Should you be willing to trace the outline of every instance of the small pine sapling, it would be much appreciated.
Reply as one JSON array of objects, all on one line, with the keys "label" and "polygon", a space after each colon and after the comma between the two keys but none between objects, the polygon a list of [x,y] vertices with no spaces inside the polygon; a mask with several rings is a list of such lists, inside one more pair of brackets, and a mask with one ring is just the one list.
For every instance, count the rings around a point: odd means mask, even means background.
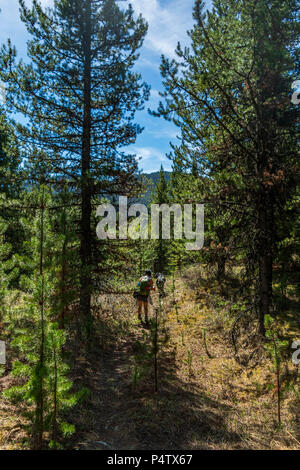
[{"label": "small pine sapling", "polygon": [[288,347],[288,341],[279,339],[278,329],[275,321],[270,315],[266,315],[265,319],[266,333],[266,338],[268,342],[266,343],[265,347],[272,361],[273,366],[273,370],[275,373],[275,388],[277,395],[277,413],[278,425],[281,426],[281,404],[283,396],[281,378],[281,366],[283,358],[283,353]]}]

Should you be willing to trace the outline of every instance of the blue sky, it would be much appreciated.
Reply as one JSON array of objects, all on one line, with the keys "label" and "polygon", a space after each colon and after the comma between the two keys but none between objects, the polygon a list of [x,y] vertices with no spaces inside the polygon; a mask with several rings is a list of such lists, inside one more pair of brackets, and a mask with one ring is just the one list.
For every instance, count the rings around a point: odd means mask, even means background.
[{"label": "blue sky", "polygon": [[[149,25],[149,30],[143,46],[140,52],[140,58],[137,64],[137,70],[143,75],[143,80],[151,85],[151,96],[145,111],[137,112],[136,121],[145,128],[143,133],[139,136],[135,144],[126,148],[141,158],[140,166],[143,171],[148,172],[157,171],[162,163],[166,170],[171,170],[171,163],[165,156],[170,150],[170,141],[175,142],[178,129],[172,124],[167,122],[161,118],[154,118],[148,114],[147,108],[156,109],[160,99],[159,94],[162,90],[162,86],[159,68],[161,54],[172,57],[178,41],[184,44],[188,43],[186,31],[192,28],[193,22],[192,13],[194,0],[130,0],[136,13],[141,13]],[[26,42],[28,38],[26,30],[19,18],[18,7],[18,0],[0,0],[0,43],[6,42],[7,38],[11,38],[12,42],[17,47],[18,55],[24,57],[26,53]],[[41,0],[42,5],[51,6],[53,0]],[[30,4],[30,0],[25,3]],[[208,0],[207,5],[211,4]]]}]

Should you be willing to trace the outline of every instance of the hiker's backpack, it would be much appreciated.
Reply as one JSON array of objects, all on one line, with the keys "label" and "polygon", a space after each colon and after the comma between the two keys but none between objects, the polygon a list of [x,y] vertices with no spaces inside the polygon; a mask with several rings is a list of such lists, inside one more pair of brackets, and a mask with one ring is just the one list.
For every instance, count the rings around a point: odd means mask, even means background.
[{"label": "hiker's backpack", "polygon": [[140,279],[139,283],[140,295],[147,296],[149,293],[150,287],[149,285],[150,279],[148,276],[144,276]]},{"label": "hiker's backpack", "polygon": [[162,288],[164,287],[165,279],[164,275],[163,274],[159,274],[157,278],[157,279],[156,283],[158,288]]}]

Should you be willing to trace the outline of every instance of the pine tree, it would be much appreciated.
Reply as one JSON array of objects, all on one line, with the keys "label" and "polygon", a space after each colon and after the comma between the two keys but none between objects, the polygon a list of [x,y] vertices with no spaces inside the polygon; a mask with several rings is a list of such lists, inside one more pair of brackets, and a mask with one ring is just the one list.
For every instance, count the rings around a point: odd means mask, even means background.
[{"label": "pine tree", "polygon": [[[160,220],[159,239],[154,241],[153,242],[153,253],[154,257],[153,262],[153,267],[155,272],[165,273],[168,269],[168,249],[170,242],[169,240],[163,240],[162,235],[162,228],[161,213],[160,216]],[[151,200],[151,204],[156,204],[160,205],[169,203],[169,190],[164,171],[163,166],[161,165],[158,182],[156,184]]]},{"label": "pine tree", "polygon": [[0,208],[0,215],[7,224],[5,235],[5,240],[12,245],[14,253],[21,251],[24,240],[24,235],[19,220],[17,206],[21,197],[21,193],[24,186],[24,172],[21,168],[21,158],[16,137],[13,127],[9,122],[5,114],[5,110],[0,108],[0,193],[2,196]]},{"label": "pine tree", "polygon": [[[79,233],[80,237],[80,309],[89,334],[91,330],[91,302],[92,268],[95,263],[93,247],[95,240],[92,221],[93,198],[116,194],[128,194],[136,184],[135,175],[137,167],[136,157],[125,153],[119,149],[134,142],[141,128],[133,122],[135,111],[141,109],[149,94],[149,88],[140,81],[140,75],[132,70],[138,56],[137,52],[142,44],[147,28],[142,18],[134,19],[131,5],[125,10],[120,9],[114,0],[57,0],[52,9],[43,10],[38,1],[34,0],[32,9],[27,8],[24,1],[20,0],[21,18],[32,38],[28,44],[29,64],[16,61],[16,52],[10,43],[2,48],[1,67],[1,76],[7,84],[7,107],[14,112],[19,111],[27,118],[28,126],[18,125],[19,135],[27,149],[31,146],[46,152],[49,165],[49,178],[67,178],[77,196],[80,209]],[[38,153],[31,151],[28,155],[28,164],[38,163]]]},{"label": "pine tree", "polygon": [[[213,181],[213,191],[208,191],[207,203],[222,208],[230,220],[231,241],[236,259],[245,258],[247,276],[250,284],[255,286],[255,294],[261,333],[265,333],[264,318],[272,309],[272,271],[278,245],[278,223],[282,209],[294,193],[297,162],[297,111],[290,100],[291,77],[297,76],[299,69],[297,8],[296,1],[290,0],[283,4],[277,0],[270,2],[265,0],[233,1],[214,0],[213,11],[203,15],[203,2],[198,0],[195,5],[194,16],[196,24],[190,35],[192,42],[192,50],[177,48],[180,63],[163,58],[161,69],[165,87],[166,106],[161,105],[158,114],[169,118],[175,112],[174,122],[182,128],[182,145],[177,150],[177,158],[181,157],[188,168],[192,168],[195,157],[203,173]],[[222,228],[221,238],[225,234]]]},{"label": "pine tree", "polygon": [[[13,295],[10,302],[8,296],[9,292],[9,288],[11,281],[15,278],[18,273],[17,269],[15,265],[14,260],[12,253],[12,248],[11,244],[6,241],[5,237],[8,225],[4,219],[0,217],[0,304],[1,308],[0,319],[0,330],[2,335],[2,326],[5,319],[6,321],[6,316],[9,315],[9,309],[11,305],[15,301],[14,296]],[[0,201],[3,202],[2,197]]]},{"label": "pine tree", "polygon": [[49,213],[49,208],[52,204],[51,195],[46,186],[42,184],[40,189],[27,195],[37,208],[33,219],[23,218],[23,223],[31,236],[30,240],[26,241],[22,261],[30,270],[30,274],[21,276],[20,287],[21,302],[16,303],[13,309],[13,313],[8,320],[9,326],[14,332],[11,346],[17,354],[18,359],[14,361],[12,375],[21,378],[22,384],[14,386],[4,392],[4,396],[15,401],[23,401],[29,405],[26,411],[26,415],[30,420],[32,424],[31,434],[34,448],[39,450],[44,444],[44,435],[47,430],[51,435],[50,447],[57,447],[59,439],[58,431],[66,436],[74,431],[74,427],[64,421],[62,412],[76,403],[82,393],[69,393],[73,383],[67,377],[69,367],[63,362],[62,349],[66,339],[65,333],[59,329],[52,309],[53,297],[56,285],[56,266],[54,260],[50,255],[56,236],[52,231]]},{"label": "pine tree", "polygon": [[57,191],[53,194],[52,199],[51,217],[52,225],[57,235],[55,244],[52,248],[51,258],[56,271],[55,290],[55,294],[53,297],[52,309],[55,320],[63,330],[66,324],[66,317],[77,297],[77,293],[80,287],[80,280],[79,276],[80,270],[79,259],[73,254],[78,253],[78,248],[79,244],[77,234],[75,228],[78,215],[78,210],[76,206],[73,206],[74,196],[70,190],[66,181],[62,180]]},{"label": "pine tree", "polygon": [[[170,204],[181,204],[182,208],[186,204],[204,204],[204,191],[203,187],[206,184],[199,175],[197,165],[195,159],[191,168],[187,168],[183,160],[179,155],[176,147],[173,146],[174,154],[169,154],[173,161],[173,171],[169,182]],[[183,238],[182,240],[172,240],[170,244],[169,253],[169,261],[172,267],[172,271],[177,270],[181,273],[183,267],[201,261],[201,251],[186,251],[186,245],[187,241]],[[195,224],[194,211],[193,214],[193,226],[195,229]]]}]

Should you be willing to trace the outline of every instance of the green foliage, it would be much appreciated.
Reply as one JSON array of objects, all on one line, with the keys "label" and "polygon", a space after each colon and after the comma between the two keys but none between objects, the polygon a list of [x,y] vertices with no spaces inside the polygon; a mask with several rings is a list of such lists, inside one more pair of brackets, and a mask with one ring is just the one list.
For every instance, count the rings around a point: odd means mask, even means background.
[{"label": "green foliage", "polygon": [[[193,263],[202,263],[218,279],[212,287],[224,286],[230,276],[238,278],[235,298],[224,302],[225,289],[219,294],[211,293],[214,302],[203,323],[202,338],[207,356],[213,358],[208,349],[206,332],[229,331],[232,326],[232,314],[241,316],[240,330],[247,335],[254,310],[259,314],[260,332],[266,336],[265,350],[272,363],[271,371],[276,379],[266,387],[277,392],[277,416],[281,425],[281,404],[289,390],[299,399],[298,371],[291,375],[285,360],[289,345],[277,322],[270,314],[274,306],[273,289],[279,298],[283,314],[290,293],[299,294],[299,192],[297,188],[299,122],[296,107],[290,102],[291,82],[299,73],[299,20],[296,0],[213,0],[213,10],[204,14],[204,1],[196,0],[194,11],[195,24],[189,35],[192,47],[183,49],[178,45],[176,61],[162,58],[161,71],[165,89],[165,101],[154,114],[173,121],[180,129],[181,139],[178,145],[172,145],[173,172],[168,180],[162,166],[151,195],[151,204],[205,204],[205,248],[200,252],[187,252],[184,240],[163,240],[161,228],[158,240],[96,240],[94,208],[103,201],[113,201],[120,193],[134,199],[140,195],[142,186],[135,156],[124,151],[124,147],[133,144],[142,130],[134,121],[135,111],[142,109],[149,96],[149,89],[134,68],[147,28],[141,16],[135,19],[132,7],[121,8],[115,0],[96,1],[86,0],[76,1],[58,0],[45,12],[36,0],[30,9],[20,0],[21,18],[31,37],[28,43],[28,60],[20,62],[10,41],[0,49],[0,78],[6,84],[7,104],[0,111],[0,333],[8,345],[8,364],[0,369],[0,375],[11,374],[14,385],[4,392],[4,397],[20,405],[29,421],[33,448],[63,449],[63,441],[75,432],[74,424],[69,422],[70,410],[88,396],[88,390],[75,388],[69,377],[74,359],[69,352],[76,333],[76,348],[91,346],[93,311],[98,312],[102,293],[126,292],[146,268],[173,275],[171,290],[177,322],[187,326],[188,314],[180,318],[176,294],[176,274]],[[161,301],[149,326],[136,345],[132,377],[133,388],[151,376],[156,393],[160,389],[159,362],[169,338]],[[130,320],[116,319],[114,310],[111,318],[99,318],[97,326],[103,340],[114,341],[115,334],[126,339]],[[189,375],[193,374],[193,353],[188,348],[185,361]],[[9,121],[6,111],[17,120],[18,113],[24,116],[20,123]],[[258,395],[264,390],[259,382],[253,382]],[[181,327],[182,346],[189,341]]]},{"label": "green foliage", "polygon": [[283,354],[287,349],[289,345],[288,341],[279,338],[278,327],[275,322],[270,315],[265,315],[266,331],[266,338],[268,341],[265,346],[266,350],[271,358],[273,365],[273,369],[275,373],[276,381],[275,389],[277,390],[277,414],[279,427],[281,424],[281,403],[283,399],[283,393],[284,389],[282,386],[280,374],[281,372],[281,366],[283,359]]},{"label": "green foliage", "polygon": [[[30,36],[27,46],[28,62],[18,61],[16,51],[10,41],[2,47],[0,57],[0,77],[6,85],[8,109],[9,113],[21,113],[27,123],[18,123],[16,127],[20,146],[31,181],[40,183],[41,165],[43,169],[43,177],[58,187],[66,184],[72,194],[72,204],[79,209],[77,217],[73,219],[80,243],[78,268],[76,273],[80,284],[79,290],[83,337],[92,333],[91,297],[94,290],[95,278],[101,269],[108,272],[117,247],[96,241],[95,219],[92,215],[94,207],[103,195],[111,197],[121,194],[136,195],[140,187],[137,175],[137,162],[135,156],[124,151],[124,147],[133,144],[142,130],[134,121],[135,112],[143,107],[149,96],[149,87],[141,81],[141,76],[133,69],[148,26],[140,15],[135,19],[132,7],[121,8],[115,0],[98,1],[84,0],[80,2],[57,0],[51,8],[44,10],[38,2],[33,2],[32,8],[27,7],[24,1],[20,0],[21,18]],[[103,260],[99,267],[99,259]]]},{"label": "green foliage", "polygon": [[36,201],[37,208],[35,218],[23,220],[31,234],[30,241],[26,241],[26,251],[31,254],[29,259],[24,253],[23,262],[30,266],[30,275],[21,277],[20,286],[22,290],[22,302],[14,306],[9,328],[14,332],[11,346],[18,358],[13,364],[12,375],[21,379],[22,384],[12,387],[4,392],[4,396],[12,400],[27,403],[26,417],[32,421],[32,434],[35,447],[40,448],[43,444],[43,438],[45,431],[50,431],[52,436],[52,445],[58,440],[58,428],[65,436],[72,431],[72,426],[67,427],[62,418],[66,410],[74,406],[77,402],[79,397],[71,391],[72,383],[68,378],[69,368],[63,360],[62,350],[66,342],[66,332],[60,329],[55,319],[56,312],[52,307],[53,297],[56,287],[56,258],[50,256],[52,248],[56,241],[56,235],[52,229],[48,206],[52,204],[51,194],[43,185],[40,190],[31,193],[31,199]]},{"label": "green foliage", "polygon": [[[272,270],[279,244],[289,233],[290,223],[282,223],[282,211],[289,206],[295,194],[296,183],[295,172],[298,167],[297,132],[299,126],[296,109],[289,99],[292,80],[299,72],[299,54],[296,46],[299,29],[297,2],[293,0],[284,3],[277,1],[214,1],[214,10],[203,14],[204,1],[197,0],[194,9],[195,26],[189,34],[192,44],[190,49],[177,48],[177,60],[162,59],[161,70],[165,88],[165,104],[161,103],[158,112],[153,114],[172,120],[181,130],[181,144],[173,147],[172,158],[176,178],[175,183],[180,190],[175,192],[179,201],[183,202],[190,198],[193,202],[206,201],[206,244],[203,258],[205,262],[217,264],[217,277],[221,283],[224,279],[226,263],[233,260],[238,264],[244,266],[243,287],[248,293],[254,286],[260,321],[260,331],[264,335],[264,316],[272,310]],[[283,24],[284,34],[279,33],[279,24]]]},{"label": "green foliage", "polygon": [[[155,272],[165,273],[168,271],[169,261],[169,256],[168,252],[170,241],[168,240],[163,240],[162,235],[162,218],[160,213],[160,219],[159,240],[152,240],[153,262],[153,268]],[[156,183],[151,200],[151,204],[156,204],[160,205],[169,203],[169,190],[164,171],[163,166],[161,166],[158,182]]]},{"label": "green foliage", "polygon": [[187,365],[188,369],[189,376],[192,376],[193,374],[193,367],[192,369],[193,361],[193,356],[189,348],[187,351],[187,357],[185,361]]},{"label": "green foliage", "polygon": [[265,346],[266,349],[272,359],[273,365],[274,363],[275,368],[280,368],[282,361],[282,356],[283,352],[287,350],[289,345],[288,340],[280,339],[278,331],[278,327],[274,319],[269,315],[265,316],[266,332],[266,338],[268,341]]},{"label": "green foliage", "polygon": [[149,330],[143,331],[143,338],[141,341],[137,341],[135,345],[136,352],[134,356],[134,363],[132,377],[133,386],[135,387],[153,371],[155,392],[157,392],[159,379],[158,374],[158,366],[159,356],[165,346],[169,341],[169,334],[163,314],[163,308],[160,302],[159,307],[155,309],[155,317],[150,319],[150,326]]}]

